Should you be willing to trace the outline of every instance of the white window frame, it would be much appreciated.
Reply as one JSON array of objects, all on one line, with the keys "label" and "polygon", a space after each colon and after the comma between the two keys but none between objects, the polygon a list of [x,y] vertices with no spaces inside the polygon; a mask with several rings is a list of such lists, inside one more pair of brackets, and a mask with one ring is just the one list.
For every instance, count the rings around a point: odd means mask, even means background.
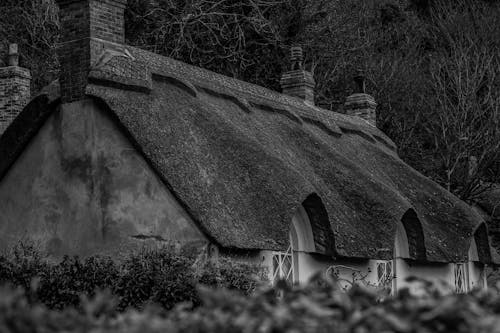
[{"label": "white window frame", "polygon": [[468,263],[455,263],[454,266],[454,282],[455,292],[459,294],[463,293],[467,293],[469,290],[469,276]]},{"label": "white window frame", "polygon": [[[284,280],[291,284],[295,283],[295,273],[293,247],[290,245],[286,251],[277,251],[273,252],[272,257],[272,267],[273,271],[272,278],[273,284],[280,280]],[[285,266],[288,261],[290,263],[289,267]],[[277,264],[276,269],[274,266],[275,260]]]},{"label": "white window frame", "polygon": [[392,296],[394,289],[393,283],[394,277],[394,264],[392,260],[386,261],[378,261],[376,262],[377,286],[380,287],[388,288]]}]

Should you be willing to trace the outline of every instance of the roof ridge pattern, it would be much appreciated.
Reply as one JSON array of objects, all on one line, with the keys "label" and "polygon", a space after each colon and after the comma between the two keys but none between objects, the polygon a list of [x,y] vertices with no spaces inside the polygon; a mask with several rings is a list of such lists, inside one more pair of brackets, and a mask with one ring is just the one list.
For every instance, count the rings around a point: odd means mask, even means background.
[{"label": "roof ridge pattern", "polygon": [[145,50],[130,46],[125,46],[126,52],[129,57],[122,57],[123,61],[133,61],[146,65],[153,77],[172,77],[190,87],[202,87],[205,91],[210,90],[230,98],[239,100],[240,106],[247,108],[247,103],[262,104],[262,102],[275,109],[283,109],[292,116],[299,117],[305,121],[317,125],[330,134],[341,135],[344,128],[351,133],[358,134],[373,143],[379,142],[393,151],[398,149],[391,139],[378,129],[370,125],[363,119],[324,109],[291,96],[280,93],[258,85],[227,76],[168,57],[156,54]]}]

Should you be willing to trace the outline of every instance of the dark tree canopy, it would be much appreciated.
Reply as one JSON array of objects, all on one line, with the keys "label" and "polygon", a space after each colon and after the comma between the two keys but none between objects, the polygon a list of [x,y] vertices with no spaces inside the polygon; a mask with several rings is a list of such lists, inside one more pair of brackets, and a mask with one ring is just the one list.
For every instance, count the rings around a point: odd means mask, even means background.
[{"label": "dark tree canopy", "polygon": [[[316,81],[316,102],[319,106],[341,112],[345,98],[354,91],[352,76],[359,68],[367,73],[367,91],[374,96],[378,104],[378,126],[398,144],[400,156],[408,163],[465,200],[473,201],[483,187],[483,182],[499,182],[500,171],[498,161],[500,146],[499,116],[500,98],[499,80],[500,6],[497,1],[465,0],[232,0],[130,0],[126,14],[127,43],[227,75],[278,90],[281,73],[287,65],[288,50],[291,45],[301,44],[305,51],[307,69],[313,70]],[[0,57],[9,42],[18,42],[22,51],[22,64],[33,72],[33,90],[37,91],[57,77],[58,65],[55,52],[58,35],[58,11],[53,0],[1,0],[0,5]]]}]

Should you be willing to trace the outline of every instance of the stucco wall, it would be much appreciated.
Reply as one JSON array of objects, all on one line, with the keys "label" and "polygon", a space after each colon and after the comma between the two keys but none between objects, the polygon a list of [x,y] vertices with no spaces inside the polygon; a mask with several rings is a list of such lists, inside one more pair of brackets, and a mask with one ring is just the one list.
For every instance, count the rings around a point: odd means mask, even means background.
[{"label": "stucco wall", "polygon": [[[407,277],[413,276],[419,278],[434,282],[437,287],[443,292],[455,291],[455,263],[433,264],[426,264],[409,262],[399,258],[396,261],[397,290],[407,287],[413,288],[413,286],[405,281]],[[468,279],[469,289],[480,288],[484,287],[486,282],[484,279],[484,265],[473,262],[468,262]]]},{"label": "stucco wall", "polygon": [[[313,255],[303,252],[297,252],[298,271],[298,282],[302,284],[307,282],[311,277],[319,272],[324,275],[327,269],[334,270],[336,275],[340,278],[340,287],[349,287],[350,283],[361,278],[364,282],[374,286],[378,285],[377,264],[381,260],[351,260],[347,259],[339,260],[334,260],[324,256]],[[454,291],[454,263],[434,264],[429,263],[425,264],[405,261],[402,257],[393,261],[393,267],[396,278],[390,286],[399,290],[404,288],[408,288],[415,293],[420,293],[419,289],[423,286],[418,283],[409,283],[404,280],[411,276],[434,282],[437,288],[446,293]],[[482,265],[470,261],[469,266],[469,288],[483,287],[482,281],[484,277],[481,273],[483,269]],[[262,265],[268,268],[270,279],[272,275],[272,251],[262,251],[260,255]]]},{"label": "stucco wall", "polygon": [[[353,281],[353,272],[359,272],[360,274],[356,273],[356,278],[363,276],[371,283],[373,278],[373,273],[369,273],[368,271],[372,271],[371,266],[375,262],[371,260],[355,261],[342,260],[344,261],[335,261],[325,256],[315,255],[300,251],[296,251],[297,256],[298,268],[295,276],[299,283],[307,283],[314,275],[319,273],[325,275],[328,268],[334,265],[336,272],[341,280]],[[259,258],[262,265],[268,269],[270,280],[272,276],[272,259],[274,252],[272,251],[261,251]],[[346,287],[347,283],[346,282],[341,284]]]},{"label": "stucco wall", "polygon": [[473,289],[479,288],[483,288],[487,286],[485,270],[484,265],[480,263],[471,261],[470,263],[469,261],[469,269],[470,287]]},{"label": "stucco wall", "polygon": [[406,278],[411,276],[434,282],[441,291],[446,292],[454,290],[454,264],[425,264],[409,262],[402,259],[397,259],[396,275],[397,277],[397,288],[400,289],[407,287],[413,288],[416,286],[405,282]]},{"label": "stucco wall", "polygon": [[94,101],[87,100],[65,105],[53,114],[0,183],[0,248],[4,249],[21,239],[30,239],[52,255],[73,254],[86,255],[98,253],[115,254],[149,243],[159,244],[176,243],[179,247],[186,246],[200,247],[207,242],[205,238],[169,191],[104,110],[100,109]]}]

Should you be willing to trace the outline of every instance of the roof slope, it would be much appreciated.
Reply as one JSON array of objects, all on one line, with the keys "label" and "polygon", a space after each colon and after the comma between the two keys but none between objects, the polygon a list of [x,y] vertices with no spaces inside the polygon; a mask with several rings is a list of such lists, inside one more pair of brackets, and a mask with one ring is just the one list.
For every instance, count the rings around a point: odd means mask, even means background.
[{"label": "roof slope", "polygon": [[477,204],[492,218],[496,219],[500,219],[500,184],[492,183],[487,183],[483,185],[484,187],[477,200]]},{"label": "roof slope", "polygon": [[[424,235],[427,260],[448,262],[465,260],[473,232],[482,221],[481,217],[464,203],[401,161],[395,152],[395,145],[385,135],[362,120],[315,107],[293,98],[250,84],[220,75],[142,50],[128,47],[119,51],[105,52],[90,74],[91,83],[87,88],[87,93],[104,101],[154,168],[204,230],[222,246],[245,249],[282,249],[286,246],[291,218],[297,207],[313,194],[320,198],[329,219],[315,230],[326,234],[316,238],[316,252],[343,256],[384,259],[392,257],[396,225],[408,209],[414,209],[420,219]],[[0,140],[0,152],[6,140],[3,136]]]}]

